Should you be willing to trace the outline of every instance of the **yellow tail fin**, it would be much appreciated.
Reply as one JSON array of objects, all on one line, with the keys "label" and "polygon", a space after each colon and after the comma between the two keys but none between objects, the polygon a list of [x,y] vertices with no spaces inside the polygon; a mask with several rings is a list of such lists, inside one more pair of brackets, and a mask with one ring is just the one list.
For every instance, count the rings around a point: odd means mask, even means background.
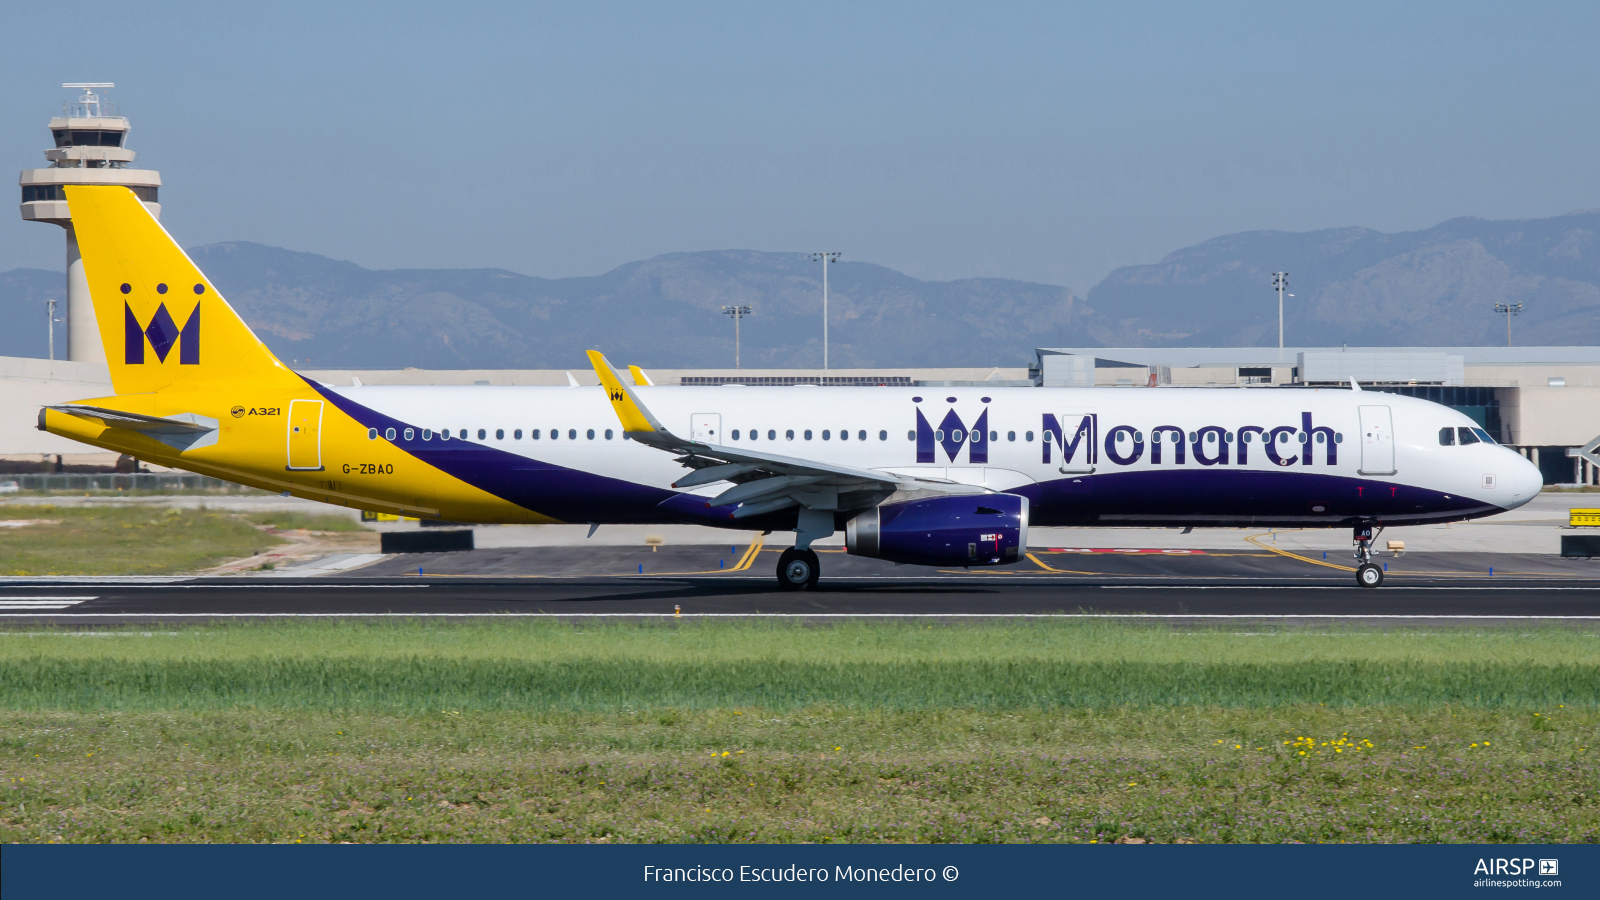
[{"label": "yellow tail fin", "polygon": [[217,382],[273,383],[290,374],[242,320],[129,188],[118,186],[67,186],[65,190],[115,391],[119,394],[149,393],[169,388],[193,388]]}]

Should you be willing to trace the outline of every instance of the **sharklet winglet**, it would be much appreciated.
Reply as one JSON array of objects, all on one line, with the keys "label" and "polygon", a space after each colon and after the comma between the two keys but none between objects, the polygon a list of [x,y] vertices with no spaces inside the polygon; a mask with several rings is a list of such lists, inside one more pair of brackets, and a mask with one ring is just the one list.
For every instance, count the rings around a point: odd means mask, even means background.
[{"label": "sharklet winglet", "polygon": [[639,400],[631,388],[624,383],[616,371],[601,352],[591,349],[587,354],[625,433],[631,435],[670,434]]}]

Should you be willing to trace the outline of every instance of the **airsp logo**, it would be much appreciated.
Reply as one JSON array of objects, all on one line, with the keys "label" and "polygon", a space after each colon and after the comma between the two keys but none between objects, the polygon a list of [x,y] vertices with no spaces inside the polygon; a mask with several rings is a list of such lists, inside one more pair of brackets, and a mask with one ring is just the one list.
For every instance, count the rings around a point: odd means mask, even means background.
[{"label": "airsp logo", "polygon": [[236,405],[230,411],[232,416],[236,418],[242,418],[246,413],[246,408],[242,406]]},{"label": "airsp logo", "polygon": [[[1535,860],[1528,858],[1479,858],[1474,871],[1475,875],[1508,875],[1519,876],[1533,872]],[[1539,875],[1558,875],[1558,859],[1542,859],[1538,861]]]}]

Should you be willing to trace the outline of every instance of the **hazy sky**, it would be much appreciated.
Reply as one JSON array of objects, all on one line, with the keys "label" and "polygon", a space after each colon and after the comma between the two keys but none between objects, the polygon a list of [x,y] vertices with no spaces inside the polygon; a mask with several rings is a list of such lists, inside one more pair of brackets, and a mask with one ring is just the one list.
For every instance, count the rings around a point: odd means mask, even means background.
[{"label": "hazy sky", "polygon": [[[1600,206],[1600,3],[1063,4],[921,3],[226,4],[77,3],[9,7],[0,72],[0,152],[14,170],[39,166],[68,81],[112,81],[141,164],[162,171],[163,222],[184,245],[242,239],[324,254],[370,267],[498,267],[549,277],[590,274],[658,253],[700,249],[835,250],[924,278],[1011,277],[1089,288],[1115,266],[1154,261],[1176,248],[1232,231],[1361,225],[1388,231],[1422,228],[1458,215],[1522,219]],[[63,267],[61,233],[0,215],[0,266]]]}]

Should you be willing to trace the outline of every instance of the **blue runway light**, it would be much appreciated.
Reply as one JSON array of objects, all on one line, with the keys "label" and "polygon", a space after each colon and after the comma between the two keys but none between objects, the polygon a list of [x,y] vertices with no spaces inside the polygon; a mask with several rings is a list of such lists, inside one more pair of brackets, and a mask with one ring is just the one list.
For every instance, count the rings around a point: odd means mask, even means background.
[{"label": "blue runway light", "polygon": [[423,568],[419,566],[418,570],[418,574],[419,576],[423,575]]},{"label": "blue runway light", "polygon": [[724,568],[724,560],[719,559],[719,569],[720,569]]},{"label": "blue runway light", "polygon": [[638,569],[638,573],[642,575],[643,568],[642,564],[639,564]]},{"label": "blue runway light", "polygon": [[1386,573],[1388,571],[1387,562],[1383,563],[1383,569]]}]

